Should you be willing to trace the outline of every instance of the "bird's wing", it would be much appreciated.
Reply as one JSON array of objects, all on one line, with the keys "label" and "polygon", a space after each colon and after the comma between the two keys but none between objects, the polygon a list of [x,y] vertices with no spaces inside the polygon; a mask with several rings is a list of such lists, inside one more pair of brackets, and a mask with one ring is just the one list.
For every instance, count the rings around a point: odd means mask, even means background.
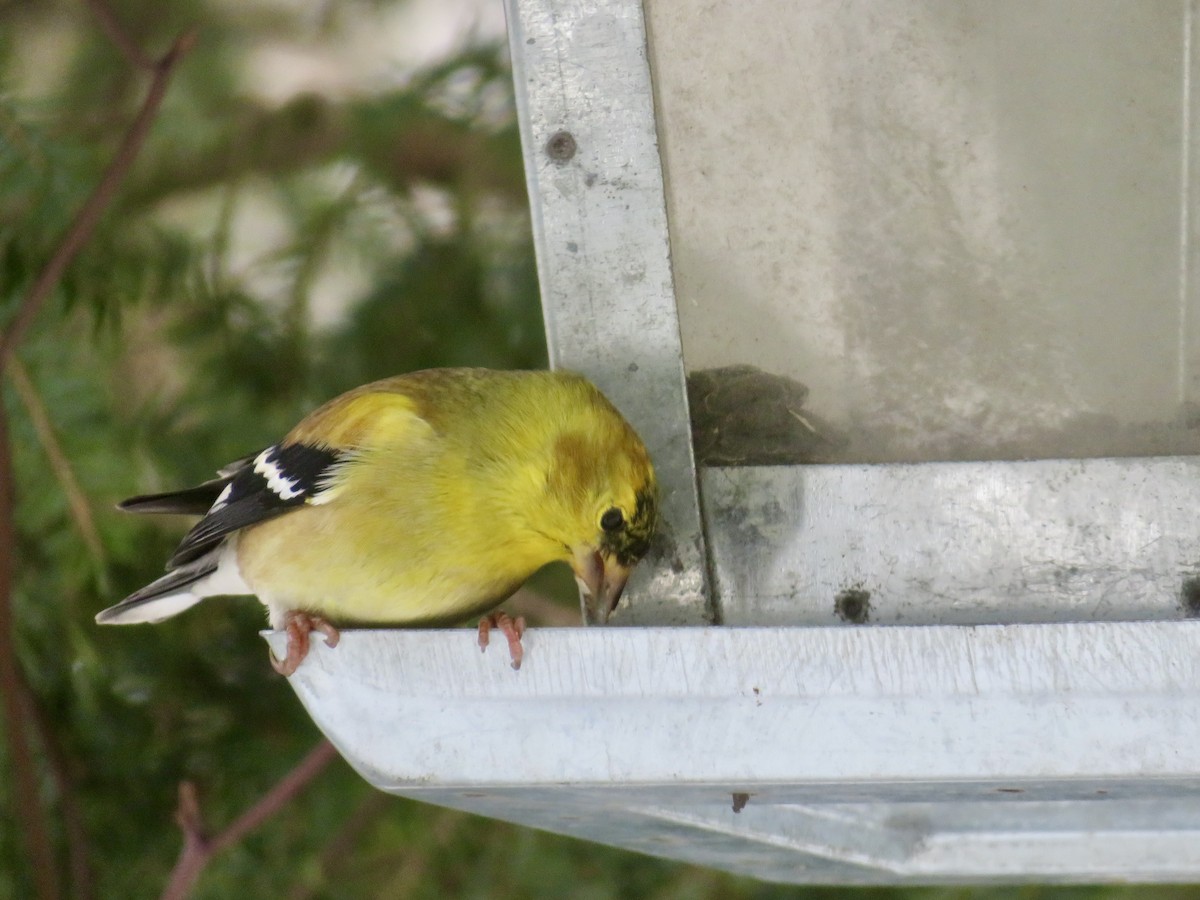
[{"label": "bird's wing", "polygon": [[338,467],[353,456],[354,450],[338,450],[307,443],[272,445],[216,483],[224,485],[203,518],[190,530],[167,563],[168,571],[185,565],[205,555],[231,534],[243,528],[275,517],[308,503],[320,501],[321,494],[335,478]]},{"label": "bird's wing", "polygon": [[224,484],[209,510],[185,537],[167,564],[169,571],[202,557],[235,531],[271,519],[308,504],[327,503],[337,495],[342,471],[366,450],[388,448],[401,459],[416,439],[429,433],[430,427],[419,413],[413,399],[400,392],[373,385],[343,395],[310,414],[280,443],[221,469],[222,479],[204,485]]},{"label": "bird's wing", "polygon": [[253,464],[257,454],[251,454],[227,465],[218,470],[218,477],[191,488],[168,492],[140,495],[122,501],[116,506],[123,511],[141,514],[174,514],[203,516],[213,507],[222,492],[241,471]]}]

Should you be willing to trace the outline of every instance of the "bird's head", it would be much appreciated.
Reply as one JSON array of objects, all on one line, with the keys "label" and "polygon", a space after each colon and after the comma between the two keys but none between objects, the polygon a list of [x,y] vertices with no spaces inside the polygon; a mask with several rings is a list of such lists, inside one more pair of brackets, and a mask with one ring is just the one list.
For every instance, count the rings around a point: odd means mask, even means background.
[{"label": "bird's head", "polygon": [[652,470],[648,470],[648,479],[631,496],[621,500],[607,499],[593,510],[594,529],[591,536],[572,547],[571,565],[580,588],[584,618],[590,624],[605,623],[619,601],[633,567],[648,552],[657,514],[657,493]]},{"label": "bird's head", "polygon": [[653,465],[639,436],[612,410],[614,418],[582,431],[564,433],[556,442],[548,485],[560,511],[561,543],[580,588],[584,619],[589,623],[605,623],[616,606],[633,567],[647,554],[657,521],[658,491]]}]

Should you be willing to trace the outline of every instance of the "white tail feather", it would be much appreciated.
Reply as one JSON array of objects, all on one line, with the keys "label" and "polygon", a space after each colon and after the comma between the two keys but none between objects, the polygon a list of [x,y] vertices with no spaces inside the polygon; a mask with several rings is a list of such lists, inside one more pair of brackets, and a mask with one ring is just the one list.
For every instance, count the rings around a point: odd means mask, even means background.
[{"label": "white tail feather", "polygon": [[184,611],[208,596],[248,594],[253,593],[241,577],[236,555],[236,538],[227,540],[209,554],[167,574],[131,595],[122,602],[99,613],[95,620],[100,624],[126,624],[158,622]]},{"label": "white tail feather", "polygon": [[125,606],[120,605],[109,608],[97,615],[96,621],[101,624],[121,624],[154,623],[162,621],[184,611],[205,598],[188,590],[177,593],[168,594]]}]

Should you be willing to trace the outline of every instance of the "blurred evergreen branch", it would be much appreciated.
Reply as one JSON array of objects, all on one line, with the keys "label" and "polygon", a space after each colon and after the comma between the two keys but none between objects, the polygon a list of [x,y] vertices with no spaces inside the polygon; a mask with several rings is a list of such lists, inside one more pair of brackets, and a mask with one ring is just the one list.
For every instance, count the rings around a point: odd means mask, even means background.
[{"label": "blurred evergreen branch", "polygon": [[81,206],[0,336],[0,368],[4,367],[15,347],[20,343],[50,294],[58,285],[66,269],[91,238],[100,218],[110,205],[125,176],[139,153],[158,111],[177,63],[190,51],[196,40],[196,31],[188,31],[178,38],[164,57],[153,66],[154,76],[141,108],[128,129],[111,161],[99,179],[94,190]]},{"label": "blurred evergreen branch", "polygon": [[[15,473],[9,444],[6,407],[0,402],[0,509],[0,629],[0,692],[3,696],[4,725],[17,788],[17,811],[37,895],[43,900],[59,897],[58,869],[46,811],[37,792],[38,768],[32,748],[30,722],[45,722],[21,668],[13,612],[14,563],[17,557]],[[161,61],[150,65],[153,77],[141,108],[128,129],[115,154],[9,320],[0,334],[0,380],[6,373],[11,355],[21,342],[52,291],[57,287],[65,270],[88,241],[137,156],[155,118],[175,67],[195,42],[195,32],[181,34]],[[87,868],[87,861],[79,858],[87,844],[81,846],[73,793],[64,799],[74,871]],[[40,410],[35,391],[22,369],[18,369],[17,385],[32,413]],[[35,414],[34,421],[46,448],[56,448],[47,419]],[[51,761],[61,760],[52,732],[43,726],[42,739]],[[66,486],[75,486],[64,456],[51,454],[58,462],[60,481]],[[60,787],[69,791],[70,785],[62,765],[56,765]],[[76,503],[76,512],[88,509]]]},{"label": "blurred evergreen branch", "polygon": [[481,132],[468,123],[456,121],[426,107],[405,92],[348,103],[337,103],[313,94],[301,96],[274,110],[245,100],[226,112],[233,130],[216,136],[212,146],[178,145],[162,148],[129,192],[128,205],[143,208],[182,192],[198,191],[252,174],[278,176],[301,172],[322,164],[350,158],[391,190],[403,193],[420,183],[473,193],[494,192],[517,204],[524,200],[523,176],[520,168],[519,139],[513,125],[495,133]]},{"label": "blurred evergreen branch", "polygon": [[75,525],[96,565],[98,582],[103,587],[109,586],[105,568],[105,553],[89,500],[82,491],[70,461],[54,431],[48,412],[20,359],[12,358],[5,373],[11,382],[27,413],[39,440],[39,445],[69,505]]},{"label": "blurred evergreen branch", "polygon": [[[205,784],[212,820],[234,819],[232,805],[277,780],[280,760],[296,753],[315,731],[285,687],[265,671],[251,608],[123,635],[95,632],[90,613],[123,592],[152,577],[173,540],[171,527],[92,516],[92,509],[138,489],[197,476],[222,459],[274,438],[308,407],[356,381],[445,361],[436,348],[447,336],[463,340],[460,362],[533,365],[544,363],[518,148],[507,98],[507,72],[496,48],[477,48],[379,94],[334,100],[311,94],[274,108],[231,91],[236,44],[249,39],[215,9],[191,9],[207,36],[179,79],[127,185],[101,218],[136,140],[121,139],[121,119],[135,114],[140,45],[152,46],[179,25],[176,13],[92,3],[97,21],[71,19],[59,88],[37,100],[0,92],[0,311],[6,354],[20,342],[22,358],[13,367],[24,414],[13,419],[13,470],[0,480],[22,493],[0,573],[13,598],[10,654],[18,686],[3,693],[30,716],[9,715],[6,759],[19,776],[0,782],[0,805],[40,809],[42,772],[53,780],[61,822],[0,831],[0,896],[58,896],[57,861],[69,858],[71,895],[124,897],[167,879],[176,842],[169,829],[169,794],[181,780]],[[229,847],[199,890],[221,897],[279,883],[280,861],[319,847],[322,829],[305,824]],[[346,820],[344,840],[376,843],[387,826],[350,825],[367,788],[351,773],[336,772],[321,793],[319,820]],[[350,286],[333,303],[313,301],[347,260],[359,268],[358,283],[370,288],[385,271],[396,291],[414,284],[421,297],[389,297]],[[63,25],[34,7],[7,14],[14,34],[36,38]],[[0,72],[10,73],[24,40],[0,40]],[[305,28],[262,16],[253,26],[294,35]],[[264,212],[282,225],[265,241],[255,224]],[[443,299],[442,276],[457,277],[460,286]],[[247,858],[259,859],[262,871],[246,878]],[[109,155],[122,161],[115,174],[103,172]],[[136,138],[150,121],[143,105]],[[127,36],[117,22],[137,23]]]}]

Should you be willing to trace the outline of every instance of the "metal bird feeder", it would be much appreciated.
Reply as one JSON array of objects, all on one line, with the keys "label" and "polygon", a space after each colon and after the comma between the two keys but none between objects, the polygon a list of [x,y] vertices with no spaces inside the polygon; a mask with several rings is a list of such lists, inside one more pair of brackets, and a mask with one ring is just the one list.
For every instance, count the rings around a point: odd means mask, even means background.
[{"label": "metal bird feeder", "polygon": [[614,623],[623,627],[530,630],[525,667],[514,673],[504,653],[473,653],[471,632],[346,631],[336,651],[319,646],[290,681],[316,721],[367,780],[394,793],[627,848],[789,883],[1200,880],[1200,550],[1199,295],[1196,284],[1195,5],[1083,0],[925,0],[703,4],[698,0],[506,0],[547,330],[554,364],[588,373],[647,439],[664,483],[667,529]]}]

